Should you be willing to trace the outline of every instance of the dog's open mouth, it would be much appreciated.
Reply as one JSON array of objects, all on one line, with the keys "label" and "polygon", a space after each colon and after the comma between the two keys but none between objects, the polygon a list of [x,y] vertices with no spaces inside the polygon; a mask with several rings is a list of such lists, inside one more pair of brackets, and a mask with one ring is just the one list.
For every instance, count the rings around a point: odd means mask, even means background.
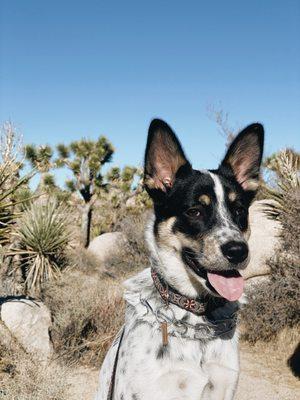
[{"label": "dog's open mouth", "polygon": [[244,280],[239,271],[235,270],[227,270],[229,271],[207,272],[207,278],[212,287],[223,297],[230,301],[236,301],[242,296],[244,288]]},{"label": "dog's open mouth", "polygon": [[182,254],[185,261],[192,269],[197,275],[203,278],[207,281],[209,288],[216,292],[222,297],[230,301],[236,301],[242,296],[244,288],[244,280],[239,271],[231,269],[232,270],[216,271],[207,271],[205,268],[201,267],[190,251],[186,251]]}]

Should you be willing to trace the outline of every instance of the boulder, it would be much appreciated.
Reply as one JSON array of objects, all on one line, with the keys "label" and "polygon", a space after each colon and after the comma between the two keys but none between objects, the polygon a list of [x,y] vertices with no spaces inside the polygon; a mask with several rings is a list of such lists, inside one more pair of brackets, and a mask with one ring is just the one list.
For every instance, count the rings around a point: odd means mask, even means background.
[{"label": "boulder", "polygon": [[6,300],[2,298],[1,313],[1,320],[9,330],[13,336],[21,345],[25,350],[33,355],[41,361],[47,361],[51,356],[53,352],[53,347],[50,340],[49,331],[51,324],[51,314],[47,307],[42,302],[26,299],[15,298]]},{"label": "boulder", "polygon": [[250,261],[248,266],[242,273],[245,279],[269,274],[270,270],[267,264],[267,260],[274,255],[276,249],[279,245],[279,235],[281,230],[281,226],[279,222],[269,218],[264,211],[270,200],[262,200],[256,201],[251,205],[249,212],[249,219],[251,231],[249,241],[250,257]]},{"label": "boulder", "polygon": [[256,290],[257,288],[258,287],[264,284],[266,284],[270,282],[270,276],[268,275],[263,275],[261,276],[256,276],[248,278],[245,282],[245,286],[244,291],[247,295],[248,294],[251,292]]},{"label": "boulder", "polygon": [[100,263],[105,263],[105,261],[117,254],[121,247],[126,243],[126,239],[124,234],[120,232],[111,232],[109,233],[105,233],[99,236],[94,238],[90,243],[88,249],[89,252],[96,256]]}]

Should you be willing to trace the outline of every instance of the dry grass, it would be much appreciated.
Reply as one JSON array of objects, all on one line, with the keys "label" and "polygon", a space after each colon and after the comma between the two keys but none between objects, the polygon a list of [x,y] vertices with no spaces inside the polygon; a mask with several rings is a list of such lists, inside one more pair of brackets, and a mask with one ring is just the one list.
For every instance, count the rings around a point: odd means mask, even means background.
[{"label": "dry grass", "polygon": [[258,340],[271,340],[286,327],[291,327],[300,326],[299,308],[300,300],[300,275],[299,260],[289,260],[288,255],[284,254],[278,255],[270,261],[270,265],[273,270],[269,281],[263,283],[258,286],[255,291],[250,292],[249,297],[249,303],[242,312],[242,320],[246,327],[243,337],[250,342],[255,342]]},{"label": "dry grass", "polygon": [[[116,255],[103,266],[99,264],[97,258],[81,247],[74,248],[68,255],[70,269],[66,269],[57,281],[47,282],[42,286],[41,297],[52,313],[53,321],[51,333],[56,355],[56,359],[70,365],[76,363],[99,367],[111,343],[122,325],[124,317],[124,309],[122,281],[132,274],[148,265],[148,257],[144,239],[145,214],[140,213],[133,213],[130,217],[122,219],[120,223],[116,224],[115,229],[123,231],[128,239],[126,246]],[[112,278],[104,272],[111,272]],[[8,288],[4,287],[1,291],[6,292]]]},{"label": "dry grass", "polygon": [[152,203],[149,199],[148,195],[146,191],[142,191],[137,195],[129,199],[132,201],[132,205],[126,205],[126,196],[124,197],[124,193],[112,191],[112,192],[102,195],[95,204],[93,210],[92,230],[91,237],[93,238],[103,233],[119,230],[120,225],[124,219],[145,215],[152,207]]},{"label": "dry grass", "polygon": [[[147,252],[144,239],[145,214],[137,213],[125,219],[116,226],[116,230],[124,232],[128,240],[126,246],[116,255],[103,266],[98,263],[97,258],[84,249],[80,248],[74,249],[69,256],[73,268],[63,274],[60,280],[46,285],[43,290],[43,300],[50,309],[53,316],[53,325],[51,333],[54,344],[55,350],[59,357],[69,364],[78,362],[99,367],[113,339],[122,325],[124,317],[124,309],[122,281],[130,275],[143,268],[148,264]],[[105,271],[110,273],[114,278],[108,276]]]},{"label": "dry grass", "polygon": [[0,399],[7,400],[68,400],[67,372],[63,367],[51,364],[47,366],[42,366],[34,359],[23,351],[20,347],[15,344],[14,341],[4,342],[2,336],[0,338]]},{"label": "dry grass", "polygon": [[0,270],[0,298],[3,297],[5,297],[11,295],[13,292],[13,280],[11,276],[8,276],[7,271],[8,270],[4,269],[3,265],[0,260],[1,265]]},{"label": "dry grass", "polygon": [[277,253],[269,262],[271,272],[269,281],[262,284],[249,294],[249,304],[242,313],[242,318],[246,331],[243,336],[247,340],[251,342],[255,342],[259,340],[276,340],[276,338],[285,328],[300,327],[300,228],[299,224],[300,218],[300,193],[299,188],[284,194],[284,209],[280,211],[280,220],[282,227],[281,247]]},{"label": "dry grass", "polygon": [[[299,340],[300,318],[300,188],[299,172],[293,158],[284,151],[277,158],[277,186],[273,189],[268,188],[267,193],[275,202],[268,213],[271,217],[279,220],[282,226],[281,237],[281,245],[277,252],[269,261],[271,273],[268,281],[261,284],[249,293],[249,303],[242,312],[242,318],[243,338],[255,346],[260,354],[264,354],[266,359],[272,354],[278,358],[278,365],[283,369],[288,367],[295,377],[300,377],[300,345]],[[274,364],[271,359],[270,369]]]},{"label": "dry grass", "polygon": [[118,276],[132,274],[149,266],[149,254],[144,237],[145,225],[149,215],[147,211],[146,213],[141,213],[133,214],[125,218],[115,226],[115,230],[123,232],[127,238],[127,242],[120,251],[109,260],[105,264],[106,269],[110,272]]},{"label": "dry grass", "polygon": [[109,346],[123,323],[124,309],[121,286],[119,281],[104,277],[100,274],[88,275],[78,271],[71,271],[66,273],[59,283],[50,284],[43,290],[43,299],[46,305],[50,308],[53,318],[53,326],[51,332],[55,350],[58,356],[69,364],[77,362],[92,365],[99,366]]},{"label": "dry grass", "polygon": [[67,255],[68,259],[70,268],[83,272],[89,275],[99,273],[103,270],[102,266],[97,257],[85,248],[78,246],[70,250]]}]

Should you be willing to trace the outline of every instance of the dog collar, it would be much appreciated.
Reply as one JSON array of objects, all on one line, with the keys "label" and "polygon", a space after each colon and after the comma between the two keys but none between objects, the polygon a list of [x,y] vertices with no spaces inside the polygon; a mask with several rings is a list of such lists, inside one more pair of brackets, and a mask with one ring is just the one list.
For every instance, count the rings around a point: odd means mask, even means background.
[{"label": "dog collar", "polygon": [[206,313],[207,306],[207,302],[200,301],[196,299],[191,299],[186,296],[181,294],[172,287],[166,283],[158,272],[152,267],[151,270],[151,275],[155,286],[163,300],[167,303],[171,303],[177,306],[198,316],[203,315]]}]

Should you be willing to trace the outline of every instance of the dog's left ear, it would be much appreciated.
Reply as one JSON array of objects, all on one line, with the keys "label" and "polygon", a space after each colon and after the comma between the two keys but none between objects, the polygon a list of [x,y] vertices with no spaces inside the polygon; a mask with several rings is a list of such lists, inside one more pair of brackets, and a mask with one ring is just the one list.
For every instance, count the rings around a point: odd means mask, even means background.
[{"label": "dog's left ear", "polygon": [[244,190],[254,192],[258,189],[259,183],[259,175],[263,152],[264,138],[264,129],[262,125],[258,123],[250,125],[238,134],[231,144],[220,167],[230,168],[239,184],[241,185]]}]

